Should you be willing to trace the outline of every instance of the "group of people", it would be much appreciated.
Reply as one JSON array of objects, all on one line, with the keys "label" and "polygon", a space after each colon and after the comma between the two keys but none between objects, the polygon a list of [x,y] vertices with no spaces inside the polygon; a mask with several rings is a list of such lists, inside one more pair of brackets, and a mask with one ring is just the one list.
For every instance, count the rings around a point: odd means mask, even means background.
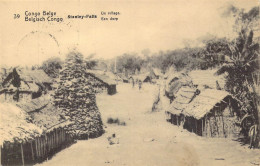
[{"label": "group of people", "polygon": [[138,79],[134,80],[133,78],[132,80],[132,86],[134,89],[135,85],[135,84],[139,84],[138,85],[139,90],[141,90],[142,86],[142,81]]}]

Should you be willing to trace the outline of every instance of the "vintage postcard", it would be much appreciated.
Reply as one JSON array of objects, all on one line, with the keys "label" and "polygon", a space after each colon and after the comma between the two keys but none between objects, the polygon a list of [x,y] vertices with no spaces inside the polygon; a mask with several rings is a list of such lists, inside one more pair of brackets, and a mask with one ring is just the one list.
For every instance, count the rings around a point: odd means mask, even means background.
[{"label": "vintage postcard", "polygon": [[36,1],[0,0],[0,162],[2,166],[20,165],[55,166],[202,166],[260,166],[260,100],[259,57],[260,49],[259,0],[128,0],[124,1],[112,0],[40,0]]}]

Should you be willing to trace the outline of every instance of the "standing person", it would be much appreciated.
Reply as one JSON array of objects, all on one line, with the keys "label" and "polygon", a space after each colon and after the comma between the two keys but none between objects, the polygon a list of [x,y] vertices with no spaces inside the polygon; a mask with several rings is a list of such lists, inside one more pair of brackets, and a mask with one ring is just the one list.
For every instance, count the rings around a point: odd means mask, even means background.
[{"label": "standing person", "polygon": [[133,89],[135,85],[135,82],[133,78],[132,80],[132,85]]},{"label": "standing person", "polygon": [[139,91],[142,87],[142,82],[143,81],[139,80]]}]

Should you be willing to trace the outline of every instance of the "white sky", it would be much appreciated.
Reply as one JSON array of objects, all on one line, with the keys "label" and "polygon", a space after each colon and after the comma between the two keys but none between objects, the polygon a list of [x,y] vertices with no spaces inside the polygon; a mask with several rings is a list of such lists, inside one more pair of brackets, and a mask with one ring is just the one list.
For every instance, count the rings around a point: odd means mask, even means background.
[{"label": "white sky", "polygon": [[[259,5],[259,1],[255,0],[170,0],[162,0],[138,1],[130,0],[126,1],[116,0],[103,2],[101,1],[83,1],[67,2],[63,1],[35,2],[25,2],[21,3],[15,2],[7,2],[0,1],[0,13],[1,17],[0,32],[0,64],[13,65],[26,65],[39,64],[44,60],[52,56],[59,56],[64,57],[69,48],[75,47],[86,56],[90,54],[95,53],[97,57],[110,58],[120,55],[126,52],[140,52],[147,48],[154,52],[161,50],[171,50],[177,48],[183,47],[183,40],[191,40],[193,45],[197,45],[196,39],[207,34],[217,35],[218,37],[231,35],[232,27],[232,21],[220,17],[220,15],[226,5],[233,4],[238,7],[249,9],[253,6]],[[24,14],[25,10],[33,12],[42,12],[43,10],[56,12],[58,17],[63,17],[65,21],[61,23],[53,22],[24,22]],[[117,22],[113,21],[104,22],[100,20],[100,11],[113,11],[121,13]],[[94,14],[98,15],[98,19],[92,20],[69,20],[66,18],[68,14],[75,15],[80,14]],[[13,19],[14,13],[20,13],[21,19]],[[59,47],[55,41],[48,34],[53,35],[57,40]],[[37,31],[41,33],[29,34],[33,31]]]}]

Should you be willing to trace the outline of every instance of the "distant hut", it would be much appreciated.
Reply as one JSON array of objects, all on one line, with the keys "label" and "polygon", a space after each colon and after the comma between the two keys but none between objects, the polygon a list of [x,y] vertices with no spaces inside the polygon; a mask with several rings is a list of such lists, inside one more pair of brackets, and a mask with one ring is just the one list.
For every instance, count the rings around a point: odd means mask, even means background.
[{"label": "distant hut", "polygon": [[7,75],[2,84],[2,88],[0,91],[0,100],[3,101],[26,101],[31,99],[34,98],[40,97],[42,94],[47,92],[47,91],[52,89],[51,85],[52,83],[52,79],[42,70],[31,70],[15,68]]},{"label": "distant hut", "polygon": [[115,74],[118,76],[118,80],[123,82],[124,83],[129,83],[129,79],[124,75],[126,74],[120,73]]},{"label": "distant hut", "polygon": [[108,76],[103,73],[103,74],[100,73],[96,71],[92,70],[87,70],[86,72],[86,76],[87,76],[91,77],[88,79],[92,80],[93,85],[94,89],[96,92],[101,91],[105,89],[107,89],[107,93],[110,95],[116,94],[117,90],[116,89],[116,84],[117,84],[115,80],[112,79]]},{"label": "distant hut", "polygon": [[169,112],[176,116],[183,116],[181,124],[183,124],[183,128],[195,133],[200,136],[213,137],[237,137],[240,131],[240,127],[236,125],[238,118],[236,114],[238,111],[237,103],[228,92],[220,90],[210,89],[205,89],[198,94],[194,99],[180,109],[178,110],[172,107]]},{"label": "distant hut", "polygon": [[163,78],[163,75],[160,69],[156,68],[151,68],[150,73],[150,77],[157,79],[162,78]]},{"label": "distant hut", "polygon": [[130,76],[129,80],[130,79],[133,79],[135,81],[139,81],[140,79],[140,81],[148,83],[149,81],[151,84],[152,80],[152,76],[151,78],[149,71],[148,73],[145,73],[137,75]]},{"label": "distant hut", "polygon": [[105,75],[111,79],[117,82],[120,81],[122,82],[123,80],[117,75],[112,72],[106,71],[105,70],[104,75]]}]

